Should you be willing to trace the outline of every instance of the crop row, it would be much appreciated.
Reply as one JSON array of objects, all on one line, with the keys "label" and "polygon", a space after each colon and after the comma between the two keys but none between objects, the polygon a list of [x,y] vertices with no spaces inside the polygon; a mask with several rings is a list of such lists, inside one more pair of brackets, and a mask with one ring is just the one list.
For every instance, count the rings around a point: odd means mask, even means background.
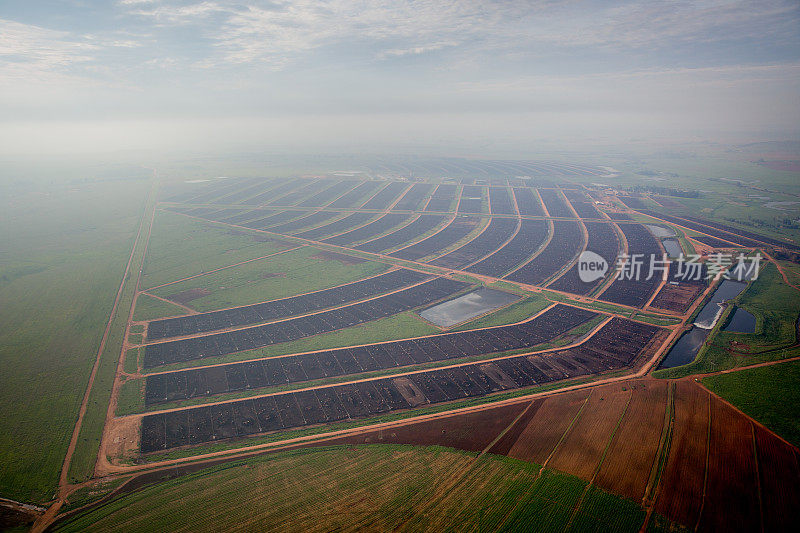
[{"label": "crop row", "polygon": [[326,332],[334,331],[395,314],[445,298],[465,288],[468,284],[444,278],[438,278],[404,290],[366,301],[312,315],[234,331],[149,345],[145,347],[144,364],[146,368],[167,364],[187,361],[255,349],[275,344],[292,341]]},{"label": "crop row", "polygon": [[357,249],[369,252],[378,252],[395,247],[429,232],[444,221],[445,217],[441,215],[422,215],[409,224],[393,232],[355,247]]},{"label": "crop row", "polygon": [[476,227],[480,220],[478,217],[460,215],[451,220],[450,224],[441,231],[430,236],[410,246],[401,249],[390,254],[393,257],[414,261],[426,256],[439,252],[455,244],[468,235]]},{"label": "crop row", "polygon": [[399,367],[530,348],[549,341],[596,316],[593,312],[562,305],[558,305],[524,323],[478,330],[449,333],[426,337],[311,353],[152,375],[146,378],[146,405],[233,391],[279,385]]},{"label": "crop row", "polygon": [[404,269],[399,269],[387,273],[348,284],[305,294],[242,307],[165,319],[151,321],[148,326],[148,339],[152,340],[170,337],[187,335],[269,321],[317,311],[396,290],[423,281],[428,275]]},{"label": "crop row", "polygon": [[553,220],[553,234],[547,246],[536,256],[527,263],[506,277],[513,281],[534,285],[539,285],[554,275],[567,265],[581,250],[582,241],[581,228],[579,222],[573,221]]},{"label": "crop row", "polygon": [[450,184],[440,184],[429,201],[425,209],[427,211],[433,211],[440,212],[449,211],[451,205],[455,197],[457,190],[457,186]]},{"label": "crop row", "polygon": [[661,272],[655,272],[650,276],[651,259],[657,261],[662,259],[663,252],[658,242],[643,224],[620,224],[621,229],[628,243],[628,256],[632,262],[637,256],[642,263],[639,272],[636,267],[628,267],[629,275],[618,277],[600,297],[605,300],[615,303],[637,307],[643,306],[649,299],[658,286],[661,280]]},{"label": "crop row", "polygon": [[410,186],[404,182],[391,182],[368,201],[363,207],[365,209],[386,209]]},{"label": "crop row", "polygon": [[460,247],[432,261],[431,264],[448,268],[459,268],[473,263],[487,256],[513,235],[518,225],[518,220],[507,218],[492,218],[485,230],[471,241]]},{"label": "crop row", "polygon": [[[613,224],[600,222],[584,221],[588,236],[586,250],[599,254],[605,261],[609,272],[612,272],[620,249],[619,239]],[[576,263],[562,276],[552,283],[549,287],[556,290],[583,295],[589,294],[595,288],[607,277],[605,276],[586,282],[580,279],[579,264]]]},{"label": "crop row", "polygon": [[632,364],[659,329],[615,317],[598,335],[577,348],[560,351],[546,356],[518,356],[486,363],[478,363],[387,378],[272,395],[264,397],[148,415],[142,421],[141,451],[145,453],[176,447],[291,428],[367,417],[424,405],[482,396],[495,392],[539,385],[572,377],[623,368]]},{"label": "crop row", "polygon": [[502,277],[508,272],[526,260],[542,246],[548,237],[549,229],[547,221],[522,219],[519,231],[509,242],[497,251],[479,262],[467,268],[469,272],[497,277]]},{"label": "crop row", "polygon": [[394,208],[397,210],[416,210],[424,198],[428,196],[434,188],[434,186],[430,184],[419,183],[412,186],[408,191],[397,203]]}]

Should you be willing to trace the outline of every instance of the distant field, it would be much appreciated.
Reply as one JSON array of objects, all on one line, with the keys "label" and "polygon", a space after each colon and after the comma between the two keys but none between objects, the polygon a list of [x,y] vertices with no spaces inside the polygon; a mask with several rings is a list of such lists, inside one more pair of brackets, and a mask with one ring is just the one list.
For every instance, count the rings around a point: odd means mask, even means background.
[{"label": "distant field", "polygon": [[133,317],[133,321],[145,321],[163,317],[167,317],[188,314],[187,310],[167,302],[150,296],[146,294],[140,294],[136,301],[136,305]]},{"label": "distant field", "polygon": [[[95,183],[34,193],[22,199],[16,196],[4,198],[0,238],[3,243],[0,266],[0,364],[4,369],[0,394],[0,405],[4,406],[0,419],[0,492],[3,496],[29,502],[49,501],[55,492],[59,473],[104,328],[132,246],[148,186],[146,180]],[[106,354],[111,367],[119,353],[110,347]],[[103,365],[101,382],[108,376]],[[105,404],[99,408],[105,415]]]},{"label": "distant field", "polygon": [[[745,369],[735,372],[707,377],[703,379],[703,384],[751,416],[791,442],[796,446],[800,446],[800,362],[793,361],[774,365],[750,369]],[[792,355],[800,356],[800,350],[795,350]]]},{"label": "distant field", "polygon": [[586,499],[579,499],[586,483],[570,476],[550,471],[539,477],[539,466],[487,454],[475,460],[475,455],[445,448],[397,446],[357,446],[290,452],[222,465],[128,494],[58,525],[55,531],[101,531],[124,525],[125,531],[200,531],[237,530],[328,531],[341,529],[423,531],[504,529],[509,530],[546,531],[563,530],[572,519],[579,530],[638,531],[645,517],[640,505],[593,488]]},{"label": "distant field", "polygon": [[286,249],[289,245],[267,238],[257,233],[223,227],[213,223],[201,221],[167,211],[157,211],[145,261],[141,288],[146,289],[225,266],[271,254]]},{"label": "distant field", "polygon": [[385,264],[353,258],[352,262],[328,258],[318,249],[309,246],[298,249],[182,282],[169,285],[153,291],[156,295],[166,299],[184,299],[185,305],[202,312],[282,298],[319,290],[355,281],[384,272],[390,267]]},{"label": "distant field", "polygon": [[[53,501],[62,463],[117,287],[124,282],[64,487],[101,475],[108,491],[125,468],[305,437],[318,448],[235,462],[143,488],[61,524],[61,530],[248,530],[385,529],[415,530],[638,531],[654,506],[648,531],[671,530],[675,525],[661,516],[701,529],[778,529],[800,506],[800,469],[784,467],[797,451],[719,399],[725,398],[797,445],[800,441],[797,383],[800,362],[706,378],[713,395],[690,379],[631,378],[665,341],[678,318],[622,304],[644,305],[650,287],[632,286],[618,304],[596,300],[573,285],[540,286],[567,267],[586,244],[582,224],[598,224],[596,206],[615,199],[596,187],[581,191],[579,182],[649,187],[667,180],[641,162],[624,168],[618,178],[578,165],[554,176],[551,167],[517,162],[517,170],[535,177],[497,175],[450,177],[439,200],[462,212],[477,211],[425,242],[431,226],[406,222],[420,215],[394,206],[408,190],[435,190],[410,167],[378,184],[388,189],[367,213],[355,205],[321,209],[305,222],[294,208],[263,217],[270,192],[254,197],[253,180],[219,179],[164,184],[170,204],[157,205],[146,180],[71,184],[0,203],[0,365],[5,369],[0,392],[0,496],[41,504]],[[654,373],[672,378],[799,356],[797,323],[800,305],[800,266],[783,260],[789,284],[771,262],[734,304],[756,315],[756,332],[747,335],[721,331],[724,315],[695,363]],[[662,197],[663,207],[644,199],[653,209],[679,210],[723,221],[738,217],[741,228],[800,237],[784,211],[770,214],[748,186],[720,180],[733,166],[721,164],[695,183],[704,190],[698,200]],[[522,322],[555,303],[563,302],[536,323],[380,345],[371,344],[444,332],[413,312],[487,284],[522,296],[518,301],[453,328],[464,331]],[[281,299],[371,278],[393,268],[391,264],[443,276],[426,289],[405,291],[339,309],[351,288],[267,306],[146,326],[143,321]],[[386,222],[370,227],[340,248],[248,228],[278,228],[288,234],[354,213],[364,221],[377,216],[376,209],[387,210]],[[323,190],[345,191],[356,181],[333,174],[288,177],[278,198],[290,205],[336,198]],[[567,214],[576,233],[562,233],[525,264],[539,245],[531,238],[545,208],[556,218]],[[165,376],[138,375],[146,352],[148,365],[179,361],[146,371],[161,372],[262,359],[266,360]],[[606,226],[625,229],[631,250],[652,236],[638,223]],[[369,280],[358,298],[393,290],[392,282]],[[116,378],[116,415],[141,414],[103,425]],[[417,240],[424,244],[404,260],[383,253]],[[531,270],[520,288],[506,280],[511,264]],[[671,187],[689,183],[689,162],[679,161]],[[764,191],[775,202],[799,187],[786,180],[772,185],[785,192]],[[97,497],[83,486],[66,505],[72,509]],[[148,339],[184,336],[165,347],[138,347]],[[146,230],[133,251],[129,275],[122,277],[141,220]],[[399,205],[424,210],[428,202],[412,195]],[[449,411],[516,399],[502,404],[454,415]],[[334,438],[320,434],[362,427],[361,431]],[[476,237],[475,219],[492,222]],[[117,374],[117,357],[125,350],[124,372]],[[216,222],[235,216],[243,228]],[[144,293],[134,294],[140,271]],[[438,256],[434,265],[412,262]],[[752,183],[774,171],[761,169]],[[557,392],[521,401],[523,395]],[[304,354],[342,347],[337,353]],[[95,465],[102,436],[104,453]],[[239,328],[274,320],[281,323]]]}]

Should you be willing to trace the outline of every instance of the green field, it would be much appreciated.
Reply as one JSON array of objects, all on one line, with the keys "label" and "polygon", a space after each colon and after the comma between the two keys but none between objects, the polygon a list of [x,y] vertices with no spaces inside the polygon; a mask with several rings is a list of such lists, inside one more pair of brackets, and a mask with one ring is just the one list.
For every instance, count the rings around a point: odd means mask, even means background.
[{"label": "green field", "polygon": [[201,291],[206,294],[185,302],[187,306],[202,312],[278,299],[323,289],[355,281],[384,272],[390,267],[382,263],[357,259],[346,262],[336,259],[328,259],[318,248],[303,247],[288,252],[219,271],[178,283],[168,285],[154,290],[153,294],[168,299],[190,290]]},{"label": "green field", "polygon": [[[68,475],[68,482],[79,483],[92,477],[97,457],[119,359],[122,351],[124,337],[135,293],[137,277],[143,263],[146,246],[146,234],[149,224],[145,223],[142,228],[142,236],[137,243],[131,261],[131,266],[125,281],[117,309],[113,316],[108,338],[97,371],[78,438],[76,449],[71,459]],[[154,196],[151,194],[145,213],[150,214],[154,206]],[[144,221],[149,223],[149,218],[145,217]]]},{"label": "green field", "polygon": [[191,218],[171,212],[158,210],[156,214],[145,261],[142,282],[142,289],[150,288],[222,267],[264,256],[284,250],[291,246],[286,243],[267,238],[263,233],[245,231]]},{"label": "green field", "polygon": [[675,378],[698,373],[705,373],[750,365],[760,362],[786,358],[790,356],[790,351],[786,348],[796,343],[796,326],[800,311],[800,292],[785,283],[774,265],[770,264],[762,269],[757,280],[751,283],[747,290],[735,300],[736,305],[756,315],[756,328],[753,334],[727,332],[721,330],[734,306],[730,306],[719,320],[693,363],[684,366],[654,371],[653,376],[661,378]]},{"label": "green field", "polygon": [[[800,446],[800,361],[788,361],[788,362],[711,376],[703,378],[703,384],[796,446]],[[792,357],[800,356],[800,350],[793,350]]]},{"label": "green field", "polygon": [[[705,149],[693,146],[692,153],[654,154],[641,154],[635,163],[622,156],[615,162],[613,156],[604,155],[609,164],[621,172],[612,180],[615,187],[625,188],[662,186],[701,191],[700,198],[671,198],[685,208],[667,208],[652,206],[656,210],[677,216],[686,215],[700,216],[746,230],[777,238],[788,238],[800,243],[800,227],[794,222],[800,214],[800,205],[787,206],[782,209],[776,209],[765,206],[770,201],[796,201],[800,190],[797,173],[774,170],[751,162],[761,156],[744,152],[736,155],[713,148]],[[578,181],[593,182],[593,178],[574,178]],[[743,179],[747,184],[736,183],[735,179]],[[655,178],[648,173],[659,174]]]},{"label": "green field", "polygon": [[[29,502],[44,502],[53,498],[61,467],[102,335],[133,244],[148,188],[147,180],[130,181],[90,182],[78,185],[52,186],[3,196],[0,224],[0,239],[4,243],[0,255],[0,364],[5,369],[0,390],[0,405],[4,406],[0,420],[0,495]],[[113,367],[120,350],[113,350],[115,339],[110,339],[98,380],[99,385],[107,385],[108,367]],[[103,416],[107,407],[99,403]],[[121,306],[126,319],[128,309]],[[96,429],[90,420],[88,429]]]},{"label": "green field", "polygon": [[150,296],[141,292],[137,298],[134,313],[133,320],[138,321],[145,321],[165,317],[184,315],[188,313],[188,311],[178,306]]},{"label": "green field", "polygon": [[496,326],[523,321],[527,319],[549,306],[552,303],[539,294],[533,294],[494,312],[465,323],[454,328],[453,331],[458,331]]},{"label": "green field", "polygon": [[425,531],[466,530],[509,530],[546,531],[563,530],[573,517],[577,529],[638,532],[644,519],[644,510],[637,504],[593,488],[576,510],[586,483],[576,478],[548,470],[539,476],[540,466],[493,455],[480,456],[439,447],[371,445],[354,447],[333,447],[281,453],[222,465],[151,486],[117,498],[56,525],[55,531],[101,531],[124,526],[125,531],[248,531],[274,529],[285,531],[378,530]]}]

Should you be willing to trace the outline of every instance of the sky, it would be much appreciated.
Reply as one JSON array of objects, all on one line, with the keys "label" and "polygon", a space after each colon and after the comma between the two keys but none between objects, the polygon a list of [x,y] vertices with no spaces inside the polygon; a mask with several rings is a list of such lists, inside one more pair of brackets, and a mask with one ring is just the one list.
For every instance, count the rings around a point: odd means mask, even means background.
[{"label": "sky", "polygon": [[798,0],[629,2],[621,1],[380,1],[48,0],[6,0],[0,3],[0,155],[134,151],[280,149],[285,150],[406,151],[429,147],[463,153],[535,150],[544,145],[582,146],[600,142],[739,142],[800,138],[800,6]]}]

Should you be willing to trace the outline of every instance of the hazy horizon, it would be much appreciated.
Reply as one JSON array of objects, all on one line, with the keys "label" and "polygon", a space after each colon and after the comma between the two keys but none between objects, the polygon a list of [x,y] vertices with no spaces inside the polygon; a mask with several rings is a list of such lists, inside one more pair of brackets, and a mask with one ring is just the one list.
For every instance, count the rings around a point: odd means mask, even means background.
[{"label": "hazy horizon", "polygon": [[598,6],[596,2],[244,2],[123,0],[115,2],[9,2],[0,7],[0,154],[8,156],[136,151],[213,151],[217,153],[253,150],[381,152],[433,149],[455,153],[524,153],[542,147],[564,148],[635,143],[737,143],[800,138],[800,4],[790,1],[642,4],[631,2]]}]

